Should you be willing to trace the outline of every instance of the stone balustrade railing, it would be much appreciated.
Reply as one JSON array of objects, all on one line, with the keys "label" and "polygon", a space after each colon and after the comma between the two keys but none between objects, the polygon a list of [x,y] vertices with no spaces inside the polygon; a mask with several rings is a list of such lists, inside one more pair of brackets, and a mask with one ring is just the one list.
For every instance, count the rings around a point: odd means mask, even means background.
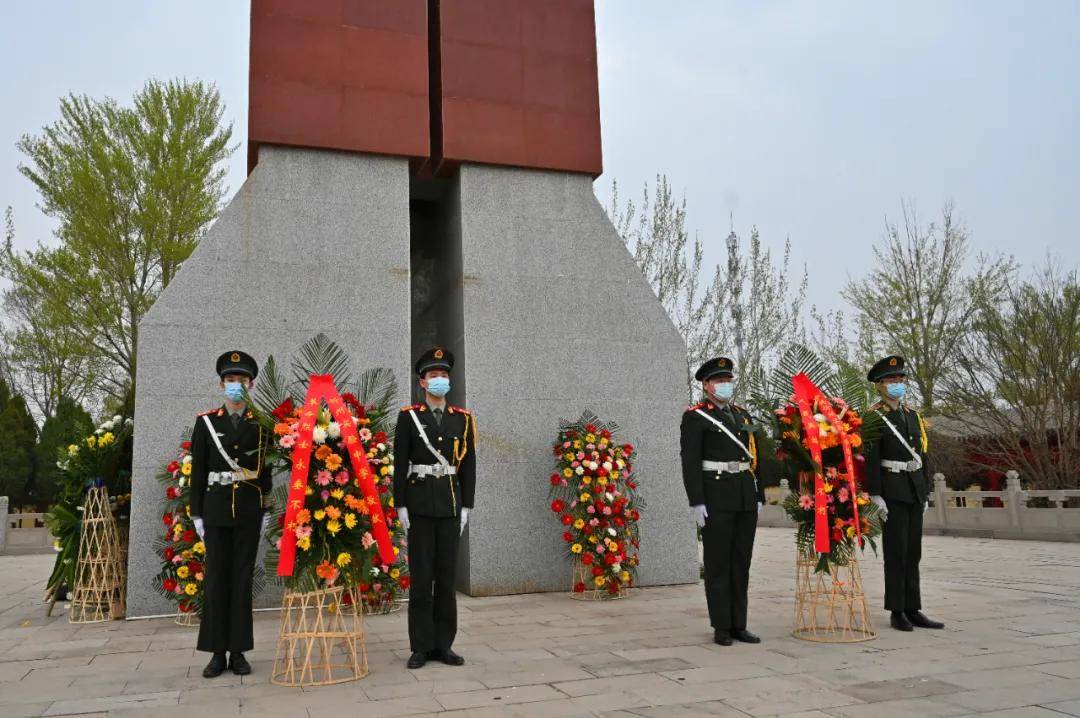
[{"label": "stone balustrade railing", "polygon": [[[1080,490],[1025,490],[1016,471],[1008,471],[1005,489],[1000,491],[956,491],[947,488],[944,475],[935,473],[928,509],[924,518],[924,532],[930,534],[1037,540],[1080,541],[1080,507],[1068,508],[1069,499],[1080,498]],[[761,512],[759,526],[794,526],[779,505],[769,504]],[[779,501],[790,491],[787,480],[782,480],[779,489]],[[1049,506],[1028,506],[1030,500],[1042,498]]]},{"label": "stone balustrade railing", "polygon": [[9,498],[0,496],[0,554],[11,553],[47,553],[53,550],[53,538],[43,522],[44,513],[9,513]]}]

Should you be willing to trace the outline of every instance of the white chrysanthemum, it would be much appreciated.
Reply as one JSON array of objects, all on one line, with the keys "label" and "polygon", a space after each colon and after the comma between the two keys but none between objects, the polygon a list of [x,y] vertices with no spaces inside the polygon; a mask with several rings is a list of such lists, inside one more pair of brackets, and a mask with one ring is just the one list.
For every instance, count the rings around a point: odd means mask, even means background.
[{"label": "white chrysanthemum", "polygon": [[313,442],[320,445],[325,443],[327,439],[327,430],[320,426],[316,426],[313,431],[313,435],[312,438]]},{"label": "white chrysanthemum", "polygon": [[108,431],[112,431],[115,427],[115,422],[110,420],[102,424],[102,428]]},{"label": "white chrysanthemum", "polygon": [[621,563],[615,562],[617,563],[612,564],[611,569],[615,572],[619,572],[621,569]]},{"label": "white chrysanthemum", "polygon": [[337,422],[330,422],[326,430],[327,436],[331,439],[336,439],[340,438],[341,432],[340,424]]},{"label": "white chrysanthemum", "polygon": [[192,458],[190,454],[187,455],[186,454],[182,460],[182,464],[187,464],[192,462]]},{"label": "white chrysanthemum", "polygon": [[612,469],[612,465],[610,461],[606,462],[604,462],[603,467],[606,471],[610,472]]},{"label": "white chrysanthemum", "polygon": [[385,443],[377,443],[376,447],[378,451],[385,451],[386,447]]},{"label": "white chrysanthemum", "polygon": [[178,480],[178,484],[181,488],[186,486],[187,484],[187,477],[181,475]]},{"label": "white chrysanthemum", "polygon": [[371,570],[372,577],[373,576],[377,576],[379,575],[380,571],[378,567],[373,566]]},{"label": "white chrysanthemum", "polygon": [[617,535],[616,529],[609,527],[607,530],[610,535],[613,536]]},{"label": "white chrysanthemum", "polygon": [[604,494],[606,498],[609,502],[613,501],[614,497],[613,497],[612,493],[609,492]]},{"label": "white chrysanthemum", "polygon": [[100,427],[96,429],[95,434],[99,436],[105,433],[106,430],[102,427]]},{"label": "white chrysanthemum", "polygon": [[584,474],[584,469],[582,466],[578,466],[575,470],[575,473],[580,476]]}]

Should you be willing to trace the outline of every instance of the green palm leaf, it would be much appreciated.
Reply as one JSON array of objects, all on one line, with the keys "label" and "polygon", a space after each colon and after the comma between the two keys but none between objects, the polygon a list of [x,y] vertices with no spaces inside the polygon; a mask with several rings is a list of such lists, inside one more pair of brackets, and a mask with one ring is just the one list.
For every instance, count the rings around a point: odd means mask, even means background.
[{"label": "green palm leaf", "polygon": [[[311,375],[329,374],[334,376],[336,383],[340,386],[350,383],[349,365],[350,361],[348,355],[334,342],[323,333],[319,333],[300,348],[292,362],[294,382],[305,387]],[[297,392],[301,395],[305,392]]]}]

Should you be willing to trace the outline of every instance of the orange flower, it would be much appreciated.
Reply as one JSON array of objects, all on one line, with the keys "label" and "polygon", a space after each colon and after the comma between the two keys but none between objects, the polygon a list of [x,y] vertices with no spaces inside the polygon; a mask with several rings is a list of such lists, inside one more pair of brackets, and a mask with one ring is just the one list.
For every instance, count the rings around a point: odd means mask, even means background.
[{"label": "orange flower", "polygon": [[852,447],[857,448],[862,445],[862,441],[861,436],[857,434],[854,434],[849,437],[850,441]]},{"label": "orange flower", "polygon": [[327,445],[323,444],[316,450],[315,454],[315,458],[320,461],[326,461],[329,456],[333,453],[331,448]]},{"label": "orange flower", "polygon": [[342,458],[336,454],[332,454],[324,460],[327,468],[331,471],[335,471],[341,467],[342,463]]},{"label": "orange flower", "polygon": [[317,576],[329,582],[333,582],[336,578],[338,574],[338,569],[325,560],[317,566],[316,570]]},{"label": "orange flower", "polygon": [[275,434],[283,436],[292,433],[292,429],[290,425],[286,423],[277,423],[274,428]]},{"label": "orange flower", "polygon": [[367,506],[363,502],[352,495],[346,495],[344,498],[344,502],[348,508],[355,510],[361,510]]},{"label": "orange flower", "polygon": [[309,523],[311,519],[311,515],[310,510],[305,508],[295,514],[295,520],[297,524],[304,524]]},{"label": "orange flower", "polygon": [[326,506],[326,515],[331,519],[338,519],[341,515],[341,511],[337,507],[330,505],[332,506]]}]

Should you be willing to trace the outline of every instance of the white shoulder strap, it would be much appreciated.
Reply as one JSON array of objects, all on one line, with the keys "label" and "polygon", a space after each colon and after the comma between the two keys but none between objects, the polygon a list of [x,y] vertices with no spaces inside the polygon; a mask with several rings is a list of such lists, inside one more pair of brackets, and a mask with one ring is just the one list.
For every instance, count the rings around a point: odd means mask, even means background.
[{"label": "white shoulder strap", "polygon": [[448,468],[450,465],[447,459],[438,451],[432,445],[415,411],[410,409],[408,412],[417,428],[422,440],[431,453],[436,457],[438,461],[444,468]]},{"label": "white shoulder strap", "polygon": [[243,469],[232,459],[224,449],[222,445],[215,429],[208,415],[203,415],[202,418],[208,430],[210,435],[220,454],[224,459],[229,467],[234,471],[243,473]]},{"label": "white shoulder strap", "polygon": [[909,443],[890,420],[879,410],[875,409],[875,413],[877,413],[908,452],[914,461],[918,463],[921,468],[922,465],[922,457],[911,447]]},{"label": "white shoulder strap", "polygon": [[717,426],[733,441],[734,441],[752,462],[756,459],[747,447],[724,423],[700,409],[695,409],[696,412]]}]

